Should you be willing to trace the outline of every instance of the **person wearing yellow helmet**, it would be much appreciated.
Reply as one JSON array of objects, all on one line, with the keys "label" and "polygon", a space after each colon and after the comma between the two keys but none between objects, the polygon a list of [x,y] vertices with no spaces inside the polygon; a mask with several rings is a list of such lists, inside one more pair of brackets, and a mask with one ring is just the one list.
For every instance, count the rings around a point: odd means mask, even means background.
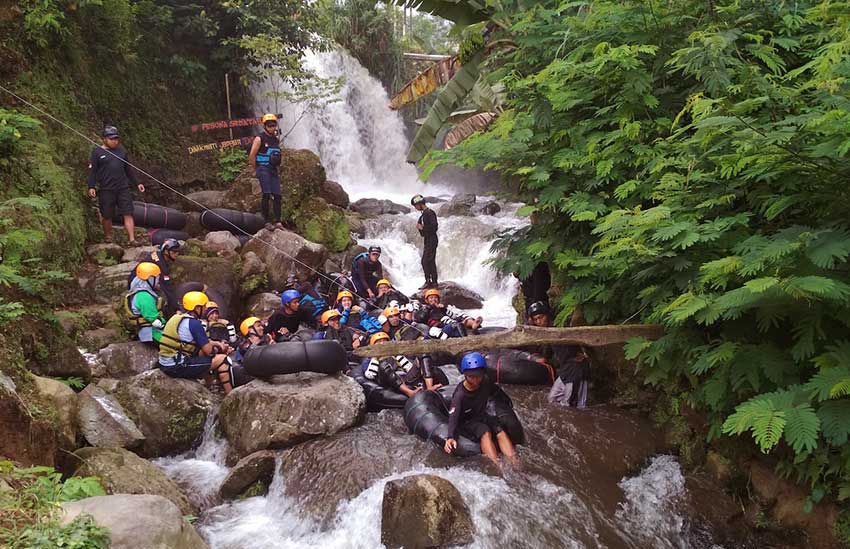
[{"label": "person wearing yellow helmet", "polygon": [[338,341],[349,354],[349,358],[353,358],[351,352],[360,346],[360,339],[350,328],[341,325],[342,314],[335,309],[330,309],[322,314],[321,320],[323,328],[314,334],[313,339],[320,340],[325,339]]},{"label": "person wearing yellow helmet", "polygon": [[438,283],[438,276],[436,262],[436,252],[438,244],[438,238],[437,234],[438,226],[437,217],[435,211],[428,207],[425,199],[421,194],[417,194],[411,200],[411,204],[421,214],[416,226],[420,234],[423,238],[423,248],[421,260],[425,282],[419,289],[436,288]]},{"label": "person wearing yellow helmet", "polygon": [[162,330],[158,363],[160,370],[170,377],[192,379],[203,379],[206,385],[210,386],[216,377],[226,395],[233,388],[231,366],[227,356],[230,351],[229,344],[225,342],[215,343],[209,339],[201,321],[210,298],[205,293],[197,291],[186,292],[182,299],[183,308],[186,312],[173,315]]},{"label": "person wearing yellow helmet", "polygon": [[362,317],[362,309],[355,304],[353,293],[347,290],[341,290],[336,297],[335,309],[341,313],[340,322],[341,326],[358,326]]},{"label": "person wearing yellow helmet", "polygon": [[134,275],[130,283],[128,291],[123,300],[125,315],[128,322],[138,330],[137,334],[139,341],[156,346],[160,338],[161,331],[165,324],[163,309],[165,301],[158,293],[161,271],[158,265],[150,262],[143,262],[138,264],[134,271]]},{"label": "person wearing yellow helmet", "polygon": [[394,288],[388,279],[381,279],[376,283],[377,289],[377,295],[372,301],[375,308],[384,309],[390,306],[394,306],[399,307],[408,303],[409,299],[406,295]]},{"label": "person wearing yellow helmet", "polygon": [[476,333],[483,321],[482,317],[473,318],[453,306],[442,304],[439,290],[431,288],[425,291],[424,297],[425,303],[415,315],[415,320],[428,326],[430,336],[436,338],[467,336],[468,331]]},{"label": "person wearing yellow helmet", "polygon": [[[267,114],[262,117],[263,131],[254,138],[249,154],[248,161],[251,168],[259,181],[262,193],[261,206],[262,214],[266,222],[266,228],[270,230],[284,228],[281,222],[281,208],[282,204],[280,179],[278,171],[281,163],[282,153],[278,129],[278,117],[273,114]],[[273,216],[269,212],[269,201],[273,202]]]},{"label": "person wearing yellow helmet", "polygon": [[[365,378],[387,389],[403,394],[409,398],[426,388],[438,388],[442,385],[433,383],[433,376],[430,369],[430,361],[429,359],[427,372],[423,367],[422,362],[418,360],[412,361],[404,356],[399,355],[380,358],[364,359],[363,374]],[[384,330],[373,334],[370,339],[370,345],[377,345],[390,340],[390,336]]]},{"label": "person wearing yellow helmet", "polygon": [[225,341],[234,346],[237,342],[237,335],[235,327],[230,321],[221,317],[220,307],[217,303],[210,301],[206,306],[204,316],[204,324],[209,338],[216,342]]}]

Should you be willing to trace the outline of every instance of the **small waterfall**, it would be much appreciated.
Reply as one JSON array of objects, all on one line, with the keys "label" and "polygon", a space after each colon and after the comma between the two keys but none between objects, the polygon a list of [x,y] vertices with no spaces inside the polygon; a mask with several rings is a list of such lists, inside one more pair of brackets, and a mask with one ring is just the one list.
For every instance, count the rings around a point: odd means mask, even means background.
[{"label": "small waterfall", "polygon": [[[330,179],[339,182],[354,200],[367,197],[387,199],[407,205],[412,195],[418,193],[449,198],[457,192],[462,192],[463,181],[445,184],[423,183],[419,181],[416,169],[405,161],[407,145],[401,116],[388,108],[389,99],[380,82],[345,51],[317,52],[308,52],[304,58],[304,65],[324,78],[343,76],[345,83],[340,93],[341,100],[305,116],[286,140],[287,147],[311,149],[319,155]],[[479,293],[485,298],[484,307],[471,313],[485,317],[485,326],[514,326],[516,314],[510,303],[518,285],[516,279],[497,276],[487,263],[491,256],[489,248],[494,231],[526,224],[528,220],[515,216],[517,205],[506,205],[505,210],[498,215],[440,217],[439,245],[437,257],[440,280],[453,280]],[[412,293],[424,282],[420,261],[422,240],[415,228],[418,213],[414,212],[407,215],[383,216],[367,224],[367,236],[359,242],[364,245],[380,244],[385,250],[382,260],[394,284],[405,293]],[[256,104],[267,110],[273,110],[274,102],[268,98],[269,85],[265,84],[253,89]],[[301,107],[290,105],[282,109],[285,119],[281,125],[285,132],[289,127],[285,118],[295,119],[301,113]]]}]

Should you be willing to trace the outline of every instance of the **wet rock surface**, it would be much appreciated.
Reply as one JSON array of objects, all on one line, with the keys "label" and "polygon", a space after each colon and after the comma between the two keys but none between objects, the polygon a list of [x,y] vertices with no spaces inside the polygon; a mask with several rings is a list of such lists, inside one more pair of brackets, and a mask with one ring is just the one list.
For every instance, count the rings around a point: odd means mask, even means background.
[{"label": "wet rock surface", "polygon": [[92,375],[101,378],[122,378],[131,377],[151,370],[157,367],[158,353],[158,348],[137,341],[114,343],[109,345],[98,352],[99,363],[92,369]]},{"label": "wet rock surface", "polygon": [[274,475],[275,465],[275,455],[273,451],[265,450],[248,455],[237,462],[222,483],[219,492],[221,499],[235,499],[251,487],[259,483],[266,488],[261,493],[266,493]]},{"label": "wet rock surface", "polygon": [[138,549],[142,547],[149,549],[204,549],[208,547],[176,505],[164,497],[153,495],[112,495],[87,498],[78,501],[62,504],[63,515],[62,524],[68,524],[81,514],[91,515],[97,525],[107,528],[111,536],[111,549]]},{"label": "wet rock surface", "polygon": [[79,395],[78,405],[79,423],[80,430],[84,437],[92,446],[101,447],[111,447],[136,448],[144,442],[145,437],[118,401],[103,389],[95,385],[88,385]]},{"label": "wet rock surface", "polygon": [[350,201],[348,194],[340,184],[334,181],[327,180],[320,185],[319,197],[323,199],[328,203],[344,209],[348,208]]},{"label": "wet rock surface", "polygon": [[[441,295],[441,303],[463,309],[480,309],[483,305],[483,296],[454,282],[448,281],[438,283],[438,288]],[[424,290],[419,290],[413,297],[418,300],[424,302]]]},{"label": "wet rock surface", "polygon": [[468,507],[456,487],[449,481],[436,475],[411,475],[385,484],[383,495],[381,529],[381,541],[389,548],[406,547],[425,547],[465,545],[473,541],[474,528]]},{"label": "wet rock surface", "polygon": [[281,307],[281,299],[279,295],[271,292],[266,292],[254,295],[249,298],[246,305],[246,317],[254,316],[264,320]]},{"label": "wet rock surface", "polygon": [[220,417],[222,429],[236,455],[241,458],[259,450],[285,448],[312,438],[336,433],[360,422],[365,411],[365,398],[361,387],[352,379],[343,375],[328,376],[320,374],[299,373],[282,376],[275,376],[266,381],[255,379],[252,383],[235,389],[221,402]]},{"label": "wet rock surface", "polygon": [[365,216],[376,216],[384,214],[405,214],[410,212],[411,208],[407,206],[395,203],[386,199],[364,198],[351,204],[350,209]]},{"label": "wet rock surface", "polygon": [[299,278],[304,279],[310,278],[314,272],[310,269],[319,269],[323,267],[327,257],[327,250],[324,246],[309,241],[294,232],[283,230],[270,231],[263,228],[256,236],[272,245],[268,245],[255,239],[243,247],[243,253],[254,252],[267,267],[269,282],[274,289],[281,289],[286,285],[286,280],[290,273],[295,273]]},{"label": "wet rock surface", "polygon": [[97,476],[108,494],[145,494],[163,496],[177,506],[183,515],[196,515],[198,510],[174,482],[167,477],[157,466],[129,451],[121,448],[83,448],[73,453],[79,461],[79,465],[73,475],[78,476]]},{"label": "wet rock surface", "polygon": [[476,196],[473,194],[459,194],[454,196],[447,202],[440,205],[437,209],[438,216],[448,217],[449,216],[468,216],[473,215],[472,209],[476,202]]},{"label": "wet rock surface", "polygon": [[204,248],[209,252],[219,254],[223,254],[236,251],[241,245],[239,239],[228,231],[214,231],[206,234],[203,243]]}]

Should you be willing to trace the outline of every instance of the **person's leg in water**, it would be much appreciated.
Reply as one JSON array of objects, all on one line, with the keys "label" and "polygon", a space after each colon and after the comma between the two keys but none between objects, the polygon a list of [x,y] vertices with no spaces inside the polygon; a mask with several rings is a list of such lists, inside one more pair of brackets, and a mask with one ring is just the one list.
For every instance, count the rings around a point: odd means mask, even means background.
[{"label": "person's leg in water", "polygon": [[481,452],[494,463],[498,465],[499,461],[497,450],[493,440],[492,434],[488,431],[483,434],[480,441]]},{"label": "person's leg in water", "polygon": [[496,436],[496,441],[501,452],[513,466],[518,463],[518,459],[515,448],[507,433],[501,430]]}]

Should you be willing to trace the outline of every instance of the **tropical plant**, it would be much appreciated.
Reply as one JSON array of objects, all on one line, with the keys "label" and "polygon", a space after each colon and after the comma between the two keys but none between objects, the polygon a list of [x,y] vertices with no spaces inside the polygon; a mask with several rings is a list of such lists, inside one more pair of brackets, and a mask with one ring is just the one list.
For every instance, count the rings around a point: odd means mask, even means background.
[{"label": "tropical plant", "polygon": [[527,275],[538,261],[548,261],[563,292],[557,322],[564,323],[579,305],[589,323],[618,323],[630,320],[662,323],[668,331],[659,341],[633,340],[626,347],[626,356],[637,361],[646,381],[705,415],[709,441],[726,434],[751,433],[758,449],[778,455],[781,471],[811,485],[813,502],[828,493],[839,499],[850,499],[850,354],[847,341],[850,324],[850,208],[844,196],[850,169],[850,86],[845,62],[850,48],[850,2],[832,0],[774,3],[743,0],[711,2],[687,1],[657,4],[644,2],[500,3],[498,17],[516,48],[491,52],[489,79],[505,86],[504,111],[485,133],[477,133],[449,151],[431,151],[427,169],[446,163],[501,171],[516,196],[528,204],[520,213],[533,216],[532,226],[505,234],[497,243],[499,269]]}]

